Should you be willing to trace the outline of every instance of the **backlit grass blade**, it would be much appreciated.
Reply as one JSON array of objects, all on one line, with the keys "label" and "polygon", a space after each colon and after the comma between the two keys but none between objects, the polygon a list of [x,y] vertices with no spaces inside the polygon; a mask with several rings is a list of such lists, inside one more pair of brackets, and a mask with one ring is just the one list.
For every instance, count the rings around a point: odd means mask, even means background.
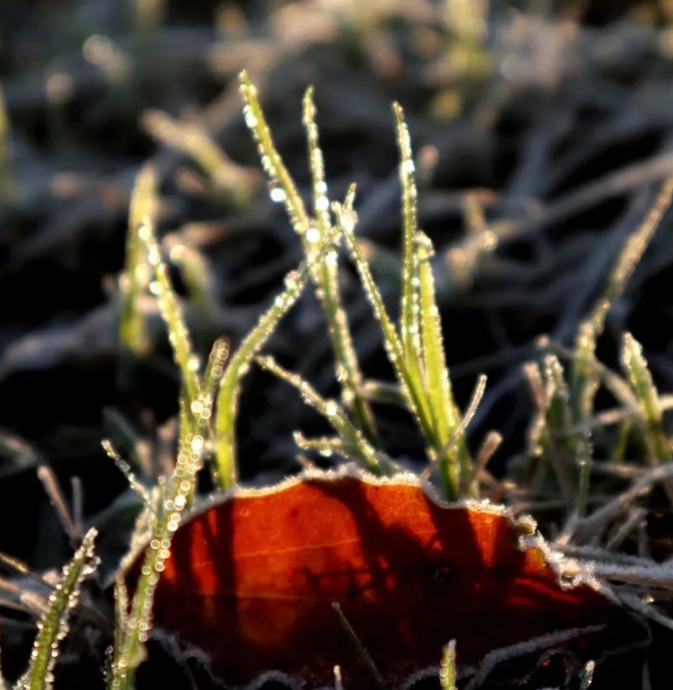
[{"label": "backlit grass blade", "polygon": [[98,563],[94,553],[94,543],[97,533],[95,529],[90,529],[84,537],[72,560],[63,570],[60,580],[50,596],[46,610],[38,626],[38,632],[34,642],[28,667],[24,675],[20,678],[15,686],[16,690],[45,690],[53,686],[54,679],[53,670],[58,657],[58,645],[68,632],[68,618],[77,604],[82,583],[84,579],[95,571]]},{"label": "backlit grass blade", "polygon": [[172,539],[180,524],[182,514],[191,501],[194,491],[197,473],[201,470],[206,441],[204,432],[208,425],[207,412],[194,419],[193,423],[182,425],[178,456],[172,475],[163,487],[158,511],[153,519],[151,539],[146,551],[123,634],[115,636],[114,663],[109,684],[110,690],[131,690],[134,686],[135,673],[138,666],[146,657],[145,644],[152,626],[152,610],[154,595],[166,562],[169,556]]},{"label": "backlit grass blade", "polygon": [[[641,414],[638,420],[650,460],[654,464],[664,464],[670,462],[673,447],[664,430],[663,417],[658,394],[646,361],[642,352],[642,347],[630,333],[625,333],[622,354],[622,363],[637,398]],[[673,502],[673,482],[667,481],[663,484],[669,497]]]},{"label": "backlit grass blade", "polygon": [[[663,184],[657,197],[646,217],[636,230],[627,239],[613,268],[602,296],[597,301],[588,319],[580,325],[575,345],[576,360],[572,370],[571,383],[571,405],[573,413],[573,423],[578,424],[587,422],[593,408],[593,402],[598,386],[598,380],[591,366],[591,362],[595,360],[595,355],[597,340],[603,332],[606,318],[610,308],[615,299],[622,295],[629,280],[670,204],[673,197],[673,177],[669,177]],[[589,483],[590,463],[586,462],[582,468],[580,480],[584,492],[588,490]],[[583,439],[584,444],[591,442],[586,435]]]},{"label": "backlit grass blade", "polygon": [[136,178],[131,198],[125,256],[125,266],[119,281],[120,300],[119,339],[122,347],[137,356],[146,355],[149,349],[149,343],[144,316],[139,308],[138,300],[148,289],[151,279],[151,269],[147,262],[146,252],[139,233],[145,223],[154,224],[156,212],[157,179],[155,170],[147,164],[139,172]]},{"label": "backlit grass blade", "polygon": [[456,690],[456,682],[457,678],[456,665],[456,641],[452,640],[442,649],[442,658],[440,664],[439,678],[441,690]]},{"label": "backlit grass blade", "polygon": [[418,278],[418,248],[416,242],[416,236],[418,231],[417,208],[417,196],[414,161],[411,149],[411,140],[407,126],[404,120],[404,112],[399,104],[395,103],[393,109],[397,126],[397,144],[400,154],[399,173],[402,192],[402,292],[400,304],[400,313],[399,328],[407,364],[411,375],[417,380],[417,385],[422,385],[423,351],[422,353],[420,326],[420,302]]},{"label": "backlit grass blade", "polygon": [[[452,394],[451,385],[445,354],[440,313],[437,305],[431,259],[434,254],[434,249],[430,238],[419,230],[414,239],[418,261],[417,279],[419,283],[420,303],[420,326],[425,385],[435,432],[434,436],[436,440],[440,475],[445,496],[453,501],[459,497],[460,489],[471,474],[471,461],[464,434],[459,428],[461,424],[461,416]],[[455,437],[451,445],[448,440]]]},{"label": "backlit grass blade", "polygon": [[263,368],[271,372],[297,389],[305,403],[311,406],[324,416],[345,442],[352,448],[359,463],[370,472],[377,475],[383,474],[383,470],[380,466],[373,447],[369,443],[363,433],[351,423],[344,409],[334,400],[327,400],[320,396],[312,386],[299,375],[288,371],[275,362],[271,356],[256,358],[257,363]]},{"label": "backlit grass blade", "polygon": [[[260,318],[256,326],[250,331],[230,358],[221,380],[217,397],[215,425],[215,457],[220,488],[227,489],[235,485],[237,476],[235,434],[236,418],[241,381],[249,369],[250,363],[266,343],[282,318],[298,300],[308,281],[312,266],[309,263],[291,272],[285,278],[285,289],[277,296],[272,304]],[[332,231],[327,239],[321,252],[332,251],[336,231]]]},{"label": "backlit grass blade", "polygon": [[178,297],[174,290],[169,277],[167,267],[161,256],[161,251],[154,232],[154,225],[151,218],[145,218],[139,230],[139,236],[145,247],[148,261],[154,273],[154,279],[152,285],[152,292],[156,294],[160,310],[168,332],[169,341],[173,350],[174,359],[180,370],[185,392],[190,402],[195,400],[200,393],[200,383],[198,374],[199,364],[198,357],[194,354],[189,334]]},{"label": "backlit grass blade", "polygon": [[338,203],[332,204],[340,228],[342,232],[366,294],[382,332],[386,354],[394,369],[399,381],[409,409],[416,419],[422,432],[431,448],[437,447],[428,401],[417,381],[409,370],[403,345],[399,337],[394,324],[387,311],[381,294],[374,280],[366,260],[359,249],[354,233],[357,216],[352,206],[355,189],[352,185],[344,205]]},{"label": "backlit grass blade", "polygon": [[247,73],[243,71],[240,76],[240,91],[245,103],[244,116],[246,124],[256,140],[262,165],[270,181],[272,200],[283,202],[293,227],[300,236],[304,237],[310,225],[310,220],[301,197],[298,192],[293,180],[276,149],[270,129],[267,123],[259,101],[256,87],[249,80]]},{"label": "backlit grass blade", "polygon": [[400,156],[399,173],[402,195],[403,240],[402,253],[403,260],[402,269],[402,287],[399,324],[400,335],[403,345],[407,364],[412,375],[420,381],[423,360],[421,347],[419,290],[418,279],[418,248],[416,242],[418,228],[417,219],[417,191],[414,173],[415,169],[412,153],[410,136],[404,118],[403,110],[396,102],[393,106],[396,119],[398,148]]},{"label": "backlit grass blade", "polygon": [[[338,278],[338,253],[327,253],[317,268],[314,277],[316,284],[316,293],[321,303],[327,322],[336,361],[336,374],[343,391],[342,397],[345,403],[353,412],[360,427],[369,440],[373,442],[376,437],[376,431],[373,413],[369,404],[362,396],[363,377],[355,351],[349,326],[347,313],[343,307]],[[318,139],[318,128],[315,121],[316,110],[313,98],[313,91],[310,87],[304,96],[303,109],[303,121],[307,134],[309,159],[312,179],[315,225],[310,227],[305,236],[305,250],[310,260],[316,248],[324,240],[331,228],[331,223],[327,185],[324,178],[324,162]]]},{"label": "backlit grass blade", "polygon": [[214,189],[238,205],[244,205],[249,202],[254,188],[250,172],[236,165],[213,139],[209,133],[198,124],[174,120],[167,113],[157,110],[144,113],[143,123],[150,136],[156,140],[189,156],[207,174]]},{"label": "backlit grass blade", "polygon": [[212,316],[219,314],[219,303],[213,270],[204,254],[183,241],[177,235],[171,235],[164,238],[163,244],[169,251],[170,260],[179,267],[181,276],[190,299],[194,306],[202,310],[207,314]]}]

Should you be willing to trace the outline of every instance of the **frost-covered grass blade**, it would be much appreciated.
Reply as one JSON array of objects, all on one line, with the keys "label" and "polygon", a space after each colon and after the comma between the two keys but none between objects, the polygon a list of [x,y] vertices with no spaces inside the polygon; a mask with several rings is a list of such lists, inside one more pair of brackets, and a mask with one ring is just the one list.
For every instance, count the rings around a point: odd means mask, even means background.
[{"label": "frost-covered grass blade", "polygon": [[46,610],[38,625],[38,631],[33,647],[27,670],[16,684],[16,690],[46,690],[53,687],[54,677],[53,672],[59,651],[59,644],[68,632],[68,618],[77,604],[82,583],[85,578],[94,572],[97,566],[97,560],[94,553],[94,543],[97,533],[95,529],[91,529],[85,535],[71,562],[63,570],[60,580],[49,598]]}]

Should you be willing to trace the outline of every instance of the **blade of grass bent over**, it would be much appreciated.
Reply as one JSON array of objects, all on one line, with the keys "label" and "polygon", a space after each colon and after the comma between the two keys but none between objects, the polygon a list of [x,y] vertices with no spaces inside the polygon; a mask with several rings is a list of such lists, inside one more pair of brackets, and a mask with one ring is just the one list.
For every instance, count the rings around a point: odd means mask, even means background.
[{"label": "blade of grass bent over", "polygon": [[313,407],[324,416],[342,438],[354,451],[357,461],[367,470],[377,476],[383,473],[374,449],[360,430],[351,423],[343,408],[333,400],[326,400],[318,394],[312,386],[300,376],[284,369],[270,356],[256,358],[257,363],[263,368],[271,372],[297,389],[305,402]]},{"label": "blade of grass bent over", "polygon": [[[234,354],[230,358],[220,383],[216,406],[215,432],[215,454],[220,488],[227,490],[235,485],[237,476],[235,434],[236,419],[241,380],[249,369],[250,363],[266,343],[282,318],[298,300],[309,279],[309,275],[313,266],[308,263],[289,273],[285,278],[285,290],[278,295],[270,307],[260,318],[257,324],[245,337]],[[335,229],[326,240],[321,250],[320,259],[325,251],[330,251],[336,234]]]}]

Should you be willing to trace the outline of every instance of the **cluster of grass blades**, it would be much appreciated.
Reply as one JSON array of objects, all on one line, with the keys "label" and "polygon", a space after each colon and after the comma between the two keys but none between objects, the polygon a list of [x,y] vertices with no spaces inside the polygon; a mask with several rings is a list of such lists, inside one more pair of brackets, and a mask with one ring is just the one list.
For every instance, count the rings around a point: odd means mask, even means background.
[{"label": "cluster of grass blades", "polygon": [[[430,238],[418,228],[416,205],[417,192],[411,143],[401,107],[394,105],[400,161],[399,170],[402,192],[402,270],[399,312],[395,320],[388,311],[356,234],[355,187],[351,187],[343,202],[330,203],[320,147],[312,89],[307,90],[303,105],[313,192],[313,208],[308,211],[276,148],[253,85],[245,73],[240,76],[245,120],[253,135],[275,199],[283,202],[305,252],[305,262],[285,277],[284,288],[232,354],[224,340],[217,340],[204,367],[193,350],[180,299],[173,288],[156,234],[157,182],[155,172],[147,166],[139,172],[131,205],[125,269],[119,281],[119,340],[129,358],[144,356],[148,347],[140,300],[151,294],[157,299],[181,379],[178,452],[174,468],[152,491],[144,490],[108,441],[104,447],[125,471],[146,505],[138,529],[150,534],[139,581],[131,598],[121,577],[115,582],[116,630],[108,677],[111,690],[134,688],[135,671],[146,656],[145,644],[152,626],[152,600],[182,515],[195,501],[197,474],[207,465],[218,488],[225,491],[237,483],[235,430],[242,380],[255,362],[295,388],[306,402],[324,416],[336,433],[330,437],[308,439],[297,431],[296,442],[304,450],[351,460],[373,474],[394,474],[399,464],[385,453],[372,409],[372,400],[402,405],[413,416],[425,445],[429,471],[434,472],[446,500],[480,497],[481,476],[500,439],[496,433],[489,434],[476,454],[469,451],[465,431],[484,391],[485,379],[480,378],[468,408],[462,413],[453,397],[430,258],[435,252]],[[566,522],[557,544],[581,543],[587,531],[606,533],[606,543],[616,543],[615,532],[607,533],[611,519],[625,507],[619,496],[591,514],[592,431],[599,422],[594,410],[597,388],[603,385],[621,405],[616,418],[624,432],[639,437],[650,466],[627,491],[631,504],[656,482],[662,481],[669,496],[673,496],[673,474],[670,470],[671,443],[662,424],[662,404],[639,345],[629,333],[623,337],[624,377],[605,368],[596,358],[596,345],[612,302],[619,297],[672,198],[673,180],[667,180],[649,216],[625,244],[603,294],[578,333],[575,349],[569,351],[549,342],[542,343],[540,360],[525,366],[537,410],[531,422],[527,457],[532,485],[555,482],[566,510]],[[341,387],[341,400],[325,399],[306,379],[286,370],[262,351],[281,319],[294,305],[310,282],[322,307],[335,355],[335,375]],[[59,640],[67,633],[67,617],[75,604],[82,580],[96,568],[93,530],[87,533],[47,605],[28,668],[16,687],[34,690],[51,687]],[[381,331],[384,349],[396,376],[394,384],[368,380],[360,368],[340,293],[339,264],[342,244],[354,265]],[[455,685],[455,650],[448,644],[442,660],[442,688]]]}]

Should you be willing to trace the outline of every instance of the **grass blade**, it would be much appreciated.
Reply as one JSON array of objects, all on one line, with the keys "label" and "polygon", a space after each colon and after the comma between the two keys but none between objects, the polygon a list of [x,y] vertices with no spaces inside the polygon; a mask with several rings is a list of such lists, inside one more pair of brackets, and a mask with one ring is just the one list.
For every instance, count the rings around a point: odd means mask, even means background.
[{"label": "grass blade", "polygon": [[[209,420],[205,414],[195,420],[194,424],[183,424],[177,461],[172,475],[162,491],[158,509],[154,518],[152,528],[152,537],[146,550],[140,576],[136,587],[123,634],[115,637],[114,662],[109,687],[113,690],[130,690],[134,685],[135,671],[146,655],[145,644],[152,625],[152,609],[154,596],[164,565],[170,554],[172,538],[179,526],[182,514],[191,501],[196,483],[196,477],[202,466],[206,440],[202,432],[206,429]],[[124,602],[118,602],[118,609]],[[118,614],[123,616],[123,612],[119,610]],[[195,427],[198,433],[192,432]]]},{"label": "grass blade", "polygon": [[138,305],[139,298],[146,292],[151,280],[151,270],[147,263],[145,248],[140,237],[140,231],[145,223],[154,224],[156,212],[157,176],[153,168],[147,164],[137,174],[131,198],[125,257],[125,265],[119,281],[120,299],[119,339],[123,349],[136,356],[146,355],[150,346],[144,317]]},{"label": "grass blade", "polygon": [[45,690],[52,687],[54,681],[53,670],[58,657],[58,645],[68,632],[68,618],[77,603],[82,583],[85,578],[94,572],[97,566],[97,559],[94,554],[94,542],[98,532],[92,528],[84,537],[72,560],[63,570],[60,581],[50,596],[47,608],[38,626],[38,632],[33,647],[28,668],[16,685],[16,690]]},{"label": "grass blade", "polygon": [[199,396],[201,387],[198,375],[199,362],[198,357],[194,354],[189,334],[178,297],[174,290],[169,277],[167,267],[161,256],[161,251],[154,232],[154,225],[151,218],[145,218],[139,230],[139,236],[145,247],[148,261],[154,273],[154,280],[151,286],[157,297],[160,310],[168,332],[168,338],[173,350],[174,359],[180,370],[184,389],[190,403]]},{"label": "grass blade", "polygon": [[[659,465],[670,462],[673,448],[665,432],[663,422],[663,415],[659,401],[659,397],[646,361],[642,352],[642,347],[630,333],[625,333],[622,354],[622,362],[636,396],[641,413],[639,421],[648,455],[652,464]],[[663,484],[669,497],[673,502],[673,482],[668,481]]]},{"label": "grass blade", "polygon": [[354,235],[354,228],[358,217],[352,207],[355,187],[351,186],[346,202],[342,205],[338,203],[333,204],[339,227],[342,232],[366,294],[382,332],[386,354],[398,378],[409,409],[416,419],[423,434],[432,448],[437,447],[428,401],[419,383],[413,376],[408,367],[403,345],[398,335],[394,324],[387,311],[381,294],[374,280],[366,260],[362,254]]},{"label": "grass blade", "polygon": [[[266,343],[282,318],[298,300],[309,279],[310,266],[303,266],[289,273],[285,279],[285,290],[278,295],[270,307],[260,318],[257,324],[246,336],[235,353],[231,357],[221,380],[217,398],[215,428],[215,456],[220,488],[227,489],[235,485],[237,476],[235,436],[236,419],[241,380],[249,369],[250,363]],[[329,251],[333,241],[334,233],[329,238],[323,251]]]},{"label": "grass blade", "polygon": [[410,136],[404,118],[404,114],[400,104],[394,103],[393,108],[396,118],[398,147],[400,152],[399,174],[402,193],[403,240],[402,289],[400,311],[400,335],[404,347],[407,364],[414,376],[420,379],[423,359],[420,335],[420,312],[417,262],[419,258],[416,240],[418,231],[417,216],[417,189],[414,174],[415,169],[412,153]]},{"label": "grass blade", "polygon": [[[440,476],[445,497],[450,500],[455,500],[459,497],[468,477],[472,474],[470,457],[463,431],[458,430],[461,425],[461,416],[452,394],[449,372],[446,362],[442,332],[441,319],[436,299],[434,279],[431,262],[434,251],[431,239],[419,231],[415,239],[416,250],[418,257],[418,275],[421,319],[420,324],[423,362],[424,366],[425,384],[434,426],[438,457]],[[453,439],[453,443],[449,444],[449,439]]]},{"label": "grass blade", "polygon": [[292,225],[299,236],[303,238],[306,234],[310,225],[310,220],[303,202],[289,173],[276,149],[271,133],[259,102],[257,90],[248,77],[247,72],[243,71],[240,76],[240,91],[245,103],[244,116],[246,124],[252,133],[257,143],[262,165],[270,181],[272,201],[283,201]]},{"label": "grass blade", "polygon": [[264,369],[271,372],[297,389],[305,402],[322,414],[344,441],[353,451],[358,462],[368,471],[380,476],[383,472],[374,449],[367,440],[362,431],[351,423],[344,409],[335,400],[327,400],[320,396],[312,386],[299,375],[288,371],[275,362],[271,356],[256,358],[257,363]]},{"label": "grass blade", "polygon": [[[607,315],[614,300],[622,295],[634,270],[648,246],[652,237],[673,199],[673,177],[669,177],[662,185],[661,189],[650,210],[641,224],[627,239],[613,268],[602,296],[598,299],[588,319],[580,325],[575,345],[576,358],[571,377],[571,404],[574,424],[586,423],[590,417],[596,392],[598,388],[598,379],[591,364],[595,359],[597,340],[603,332]],[[588,496],[591,462],[585,457],[581,467],[580,480],[581,488],[580,503],[585,492]],[[590,444],[589,432],[580,440],[585,447]]]},{"label": "grass blade", "polygon": [[[336,359],[336,376],[342,387],[343,392],[342,397],[347,406],[352,410],[361,429],[370,441],[374,442],[377,436],[373,413],[369,404],[362,394],[363,377],[355,351],[345,309],[343,308],[338,279],[338,254],[327,253],[318,266],[314,276],[316,291],[326,317],[328,329]],[[318,130],[315,120],[316,110],[313,98],[313,90],[308,88],[304,97],[303,108],[303,120],[307,135],[312,180],[315,227],[310,227],[305,236],[305,250],[309,260],[317,242],[322,242],[330,231],[331,225],[327,187],[324,178],[324,162],[318,139]]]}]

